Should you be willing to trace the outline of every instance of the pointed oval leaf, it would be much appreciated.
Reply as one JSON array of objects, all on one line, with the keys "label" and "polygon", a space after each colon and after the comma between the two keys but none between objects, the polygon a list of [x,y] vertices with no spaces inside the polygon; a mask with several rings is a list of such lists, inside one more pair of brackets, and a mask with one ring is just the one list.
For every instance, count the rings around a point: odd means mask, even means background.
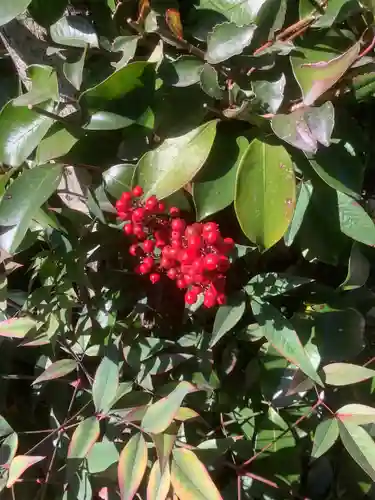
[{"label": "pointed oval leaf", "polygon": [[339,428],[337,420],[335,418],[331,418],[323,421],[317,427],[315,431],[313,444],[313,448],[311,454],[313,458],[318,458],[328,451],[333,445],[336,441],[339,435]]},{"label": "pointed oval leaf", "polygon": [[375,225],[370,217],[357,201],[346,194],[341,192],[337,192],[338,206],[340,228],[343,233],[355,240],[370,246],[375,246]]},{"label": "pointed oval leaf", "polygon": [[135,166],[131,164],[120,164],[112,166],[102,174],[106,189],[110,195],[117,199],[119,198],[123,192],[132,190],[131,189]]},{"label": "pointed oval leaf", "polygon": [[165,15],[166,23],[173,34],[179,39],[183,39],[183,29],[181,21],[180,13],[177,9],[171,8],[167,10]]},{"label": "pointed oval leaf", "polygon": [[186,395],[197,390],[194,386],[188,382],[182,381],[176,387],[169,395],[161,399],[157,402],[149,406],[143,419],[141,425],[144,430],[155,434],[163,432],[171,423],[178,411],[182,402]]},{"label": "pointed oval leaf", "polygon": [[344,291],[353,290],[361,287],[365,285],[370,275],[370,271],[371,267],[368,259],[361,250],[359,243],[354,242],[352,247],[348,265],[348,271],[347,276],[344,282],[340,285],[340,289]]},{"label": "pointed oval leaf", "polygon": [[17,455],[12,461],[10,465],[8,479],[6,487],[8,488],[12,487],[14,484],[21,476],[26,470],[34,464],[46,458],[45,456],[37,456]]},{"label": "pointed oval leaf", "polygon": [[209,475],[206,468],[192,451],[185,449],[174,449],[171,470],[171,483],[178,497],[185,499],[191,498],[195,500],[221,500],[222,498],[218,490]]},{"label": "pointed oval leaf", "polygon": [[272,305],[258,299],[251,302],[252,309],[258,323],[262,328],[263,334],[276,350],[290,362],[298,367],[308,376],[323,387],[323,383],[313,366],[311,361],[291,323]]},{"label": "pointed oval leaf", "polygon": [[204,64],[201,60],[193,56],[185,55],[166,66],[161,76],[166,84],[175,86],[176,87],[184,87],[192,85],[200,81],[200,74],[203,68]]},{"label": "pointed oval leaf", "polygon": [[116,130],[124,128],[129,126],[135,123],[132,119],[113,113],[105,111],[99,111],[90,116],[89,121],[83,126],[87,130]]},{"label": "pointed oval leaf", "polygon": [[37,322],[31,318],[27,317],[22,318],[14,318],[0,322],[0,337],[16,338],[21,339],[25,337],[29,331],[36,327]]},{"label": "pointed oval leaf", "polygon": [[25,11],[31,2],[31,0],[4,0],[0,8],[0,26],[8,23],[17,16]]},{"label": "pointed oval leaf", "polygon": [[301,226],[307,209],[310,201],[313,189],[311,181],[304,182],[302,181],[299,186],[299,188],[296,205],[291,222],[285,235],[284,234],[284,239],[286,246],[291,246]]},{"label": "pointed oval leaf", "polygon": [[241,54],[244,49],[251,43],[256,27],[257,26],[252,24],[244,26],[238,26],[234,23],[230,22],[226,22],[221,24],[216,25],[213,30],[208,36],[207,41],[207,51],[205,57],[208,63],[215,64],[222,62],[236,55]]},{"label": "pointed oval leaf", "polygon": [[67,456],[68,459],[81,459],[85,458],[91,449],[98,439],[100,435],[100,427],[98,419],[94,416],[86,419],[81,422],[75,430],[72,436],[69,446]]},{"label": "pointed oval leaf", "polygon": [[271,145],[255,138],[241,159],[237,174],[235,196],[235,208],[238,220],[243,231],[250,240],[264,250],[269,249],[283,237],[293,216],[295,201],[295,180],[293,167],[291,159],[284,147]]},{"label": "pointed oval leaf", "polygon": [[51,133],[40,142],[37,148],[36,153],[36,163],[41,164],[48,162],[49,160],[61,157],[68,153],[77,142],[78,138],[73,135],[64,128],[60,128],[55,132]]},{"label": "pointed oval leaf", "polygon": [[203,91],[209,96],[215,99],[219,100],[223,98],[224,92],[222,88],[220,87],[219,83],[218,74],[215,68],[209,64],[205,64],[200,74],[200,85]]},{"label": "pointed oval leaf", "polygon": [[49,198],[57,188],[59,184],[63,168],[59,165],[45,165],[26,170],[12,183],[0,203],[0,225],[5,226],[12,226],[9,230],[0,234],[0,247],[10,253],[14,253],[22,241],[31,223],[33,218],[40,208]]},{"label": "pointed oval leaf", "polygon": [[287,293],[302,286],[313,282],[313,279],[291,275],[284,273],[263,273],[257,275],[251,279],[245,289],[246,293],[260,297],[275,296]]},{"label": "pointed oval leaf", "polygon": [[77,362],[72,359],[63,359],[57,361],[53,363],[39,376],[32,382],[32,385],[40,383],[46,381],[55,379],[60,378],[70,373],[75,370],[78,366]]},{"label": "pointed oval leaf", "polygon": [[160,198],[164,198],[177,191],[194,178],[205,162],[208,156],[215,138],[217,121],[213,120],[202,125],[184,135],[166,140],[161,146],[156,149],[145,154],[140,160],[137,166],[133,182],[139,184],[144,188],[145,198],[153,194]]},{"label": "pointed oval leaf", "polygon": [[336,417],[343,422],[348,422],[359,425],[364,425],[372,423],[375,423],[375,408],[366,405],[355,403],[342,406],[336,413]]},{"label": "pointed oval leaf", "polygon": [[134,497],[138,489],[144,475],[147,465],[147,459],[148,453],[146,443],[141,433],[138,433],[132,436],[121,452],[118,465],[118,481],[120,492],[120,496],[121,500],[132,500]]},{"label": "pointed oval leaf", "polygon": [[150,472],[148,481],[147,492],[147,500],[165,500],[168,494],[170,487],[171,480],[170,477],[170,470],[168,462],[161,473],[160,467],[158,459],[154,464]]},{"label": "pointed oval leaf", "polygon": [[121,68],[125,67],[134,56],[136,51],[138,42],[141,37],[135,35],[133,36],[120,36],[116,38],[113,42],[112,47],[112,52],[122,52],[122,56],[120,60],[116,63],[112,63],[116,70],[120,70]]},{"label": "pointed oval leaf", "polygon": [[106,470],[112,465],[118,462],[119,457],[119,453],[114,443],[110,441],[102,441],[94,444],[87,456],[87,466],[89,474],[96,474],[102,472]]},{"label": "pointed oval leaf", "polygon": [[348,363],[333,363],[323,367],[323,371],[325,376],[325,382],[330,385],[339,386],[343,386],[360,382],[366,380],[370,378],[375,377],[375,371],[363,366],[356,365]]},{"label": "pointed oval leaf", "polygon": [[92,396],[96,411],[105,413],[109,411],[116,397],[119,384],[119,370],[117,352],[115,348],[107,352],[107,354],[102,360],[96,372],[92,389]]},{"label": "pointed oval leaf", "polygon": [[339,426],[341,440],[347,451],[362,469],[370,476],[373,481],[375,481],[375,443],[371,436],[361,427],[352,423],[346,422],[344,423],[340,421]]},{"label": "pointed oval leaf", "polygon": [[241,320],[246,308],[246,301],[245,296],[242,292],[237,294],[233,294],[229,296],[227,304],[220,307],[216,313],[210,345],[212,347]]},{"label": "pointed oval leaf", "polygon": [[263,113],[271,113],[276,114],[283,101],[284,97],[284,92],[286,83],[286,79],[283,72],[278,80],[256,80],[252,83],[252,87],[256,97],[256,100],[260,107]]},{"label": "pointed oval leaf", "polygon": [[29,79],[31,80],[31,89],[26,93],[13,100],[13,106],[20,106],[35,105],[49,100],[50,99],[57,101],[59,100],[59,95],[58,82],[56,72],[52,67],[44,65],[39,65],[35,64],[28,67],[27,71]]},{"label": "pointed oval leaf", "polygon": [[75,16],[64,16],[50,27],[50,34],[52,39],[55,43],[75,47],[81,47],[83,48],[87,45],[91,47],[98,47],[99,45],[98,38],[93,26],[86,17],[80,16]]},{"label": "pointed oval leaf", "polygon": [[171,422],[173,423],[166,429],[166,431],[160,434],[151,434],[154,443],[158,458],[161,470],[163,470],[169,461],[169,458],[171,453],[179,430],[179,426],[175,422]]},{"label": "pointed oval leaf", "polygon": [[87,45],[86,45],[82,52],[80,56],[76,59],[70,62],[66,61],[63,65],[63,71],[66,78],[78,91],[80,88],[82,83],[84,66],[86,57],[87,49]]}]

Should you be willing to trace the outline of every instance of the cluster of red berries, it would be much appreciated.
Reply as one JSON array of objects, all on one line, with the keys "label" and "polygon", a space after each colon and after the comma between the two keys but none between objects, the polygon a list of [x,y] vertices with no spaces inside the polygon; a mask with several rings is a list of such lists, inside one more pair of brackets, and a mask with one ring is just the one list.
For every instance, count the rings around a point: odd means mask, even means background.
[{"label": "cluster of red berries", "polygon": [[185,297],[185,302],[191,305],[197,302],[199,294],[204,293],[204,306],[208,308],[226,303],[225,287],[225,274],[230,266],[228,255],[234,246],[233,238],[222,238],[218,225],[213,222],[188,224],[179,216],[181,211],[176,207],[171,207],[167,214],[165,204],[153,196],[141,201],[143,191],[140,186],[136,186],[131,192],[124,192],[116,204],[118,216],[121,220],[126,221],[123,230],[126,235],[134,239],[128,252],[139,260],[134,270],[140,275],[148,275],[151,282],[155,284],[161,279],[161,273],[165,273],[171,280],[175,281],[177,288],[186,290]]}]

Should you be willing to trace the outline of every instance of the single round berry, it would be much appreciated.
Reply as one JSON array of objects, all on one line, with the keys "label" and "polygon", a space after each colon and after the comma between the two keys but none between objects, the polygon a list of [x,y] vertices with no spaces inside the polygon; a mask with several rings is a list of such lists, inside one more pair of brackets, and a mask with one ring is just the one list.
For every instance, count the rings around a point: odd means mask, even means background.
[{"label": "single round berry", "polygon": [[229,237],[225,237],[223,241],[226,247],[230,249],[230,250],[233,249],[235,244],[233,239]]},{"label": "single round berry", "polygon": [[129,247],[129,253],[133,256],[137,256],[139,254],[139,250],[140,250],[137,244],[134,244]]},{"label": "single round berry", "polygon": [[129,203],[132,199],[132,193],[130,192],[123,192],[120,199],[124,202],[127,203]]},{"label": "single round berry", "polygon": [[158,200],[157,200],[156,196],[153,195],[146,200],[145,205],[146,210],[153,212],[157,207],[158,205]]},{"label": "single round berry", "polygon": [[182,289],[186,288],[187,285],[186,284],[185,280],[182,278],[178,279],[177,278],[176,284],[177,288]]},{"label": "single round berry", "polygon": [[195,273],[200,273],[202,272],[204,268],[203,259],[200,257],[194,260],[192,264],[192,269],[193,269]]},{"label": "single round berry", "polygon": [[177,278],[178,274],[178,272],[176,268],[171,268],[167,271],[167,275],[171,280],[175,280]]},{"label": "single round berry", "polygon": [[165,203],[163,202],[159,202],[157,208],[158,212],[161,213],[165,211],[166,207],[165,208]]},{"label": "single round berry", "polygon": [[173,267],[174,263],[171,259],[167,259],[169,258],[163,256],[161,260],[160,261],[160,266],[165,269],[169,269],[169,268]]},{"label": "single round berry", "polygon": [[182,247],[182,243],[181,239],[174,239],[171,241],[171,245],[173,249],[174,249],[178,252]]},{"label": "single round berry", "polygon": [[205,241],[211,245],[217,243],[220,237],[220,235],[218,231],[209,231],[211,232],[206,232],[204,233],[204,237]]},{"label": "single round berry", "polygon": [[150,253],[153,252],[155,246],[155,242],[152,240],[147,240],[143,242],[143,249],[146,253]]},{"label": "single round berry", "polygon": [[141,186],[138,185],[133,188],[132,193],[135,197],[139,197],[143,195],[143,190]]},{"label": "single round berry", "polygon": [[189,237],[187,242],[188,246],[189,247],[193,249],[200,250],[202,247],[202,240],[200,236],[198,235],[193,235]]},{"label": "single round berry", "polygon": [[168,257],[171,259],[176,260],[178,258],[179,250],[173,247],[171,247],[169,248]]},{"label": "single round berry", "polygon": [[148,256],[143,259],[143,264],[144,264],[150,268],[154,265],[154,261],[153,257],[149,256]]},{"label": "single round berry", "polygon": [[194,236],[198,236],[201,234],[202,230],[202,225],[199,223],[194,223],[194,224],[187,226],[185,230],[185,237],[189,239],[190,237]]},{"label": "single round berry", "polygon": [[181,218],[177,218],[173,220],[172,219],[171,225],[172,231],[175,232],[182,233],[184,230],[186,225],[184,220],[180,219]]},{"label": "single round berry", "polygon": [[133,234],[134,232],[134,228],[133,224],[129,223],[129,224],[124,225],[123,230],[125,234],[129,236]]},{"label": "single round berry", "polygon": [[206,233],[213,232],[217,232],[218,230],[218,226],[216,223],[212,222],[208,222],[203,225],[203,232]]},{"label": "single round berry", "polygon": [[139,270],[140,274],[148,274],[150,272],[151,268],[151,267],[148,266],[144,263],[143,263],[139,265]]},{"label": "single round berry", "polygon": [[135,223],[142,222],[144,218],[145,214],[145,212],[144,208],[139,207],[133,211],[132,217],[132,221]]},{"label": "single round berry", "polygon": [[133,232],[137,239],[141,240],[145,239],[147,235],[146,234],[144,230],[142,225],[138,224],[134,224],[133,227]]},{"label": "single round berry", "polygon": [[204,297],[204,306],[208,308],[209,308],[213,307],[216,303],[217,294],[216,293],[213,288],[213,287],[210,286],[205,292]]},{"label": "single round berry", "polygon": [[191,291],[186,292],[185,297],[185,303],[189,305],[192,305],[196,303],[197,299],[197,294],[190,290]]},{"label": "single round berry", "polygon": [[169,210],[169,213],[171,217],[178,217],[180,214],[180,209],[177,207],[172,206]]},{"label": "single round berry", "polygon": [[155,284],[160,281],[160,274],[158,273],[152,273],[149,278],[152,284]]},{"label": "single round berry", "polygon": [[210,271],[214,271],[217,267],[219,263],[219,257],[217,254],[209,253],[211,254],[207,254],[204,258],[204,266],[206,270]]},{"label": "single round berry", "polygon": [[193,275],[193,279],[194,283],[199,284],[204,284],[205,280],[205,278],[203,274],[201,273],[197,273]]},{"label": "single round berry", "polygon": [[183,278],[187,286],[192,285],[194,283],[194,279],[192,275],[190,274],[184,274],[184,277]]},{"label": "single round berry", "polygon": [[120,199],[116,201],[115,206],[117,211],[119,212],[123,212],[125,211],[127,207],[125,203]]},{"label": "single round berry", "polygon": [[230,262],[228,258],[224,255],[220,255],[219,257],[219,261],[217,267],[218,271],[221,272],[225,273],[229,268],[230,266]]}]

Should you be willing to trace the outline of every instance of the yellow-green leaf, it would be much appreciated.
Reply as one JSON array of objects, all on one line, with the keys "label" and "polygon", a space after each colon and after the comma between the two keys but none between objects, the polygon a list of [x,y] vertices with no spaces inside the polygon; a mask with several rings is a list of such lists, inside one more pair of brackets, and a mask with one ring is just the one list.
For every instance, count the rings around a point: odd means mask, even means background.
[{"label": "yellow-green leaf", "polygon": [[120,496],[121,500],[129,500],[133,499],[138,489],[145,472],[147,464],[147,446],[142,434],[140,433],[133,435],[121,452],[118,465],[118,481],[120,492]]}]

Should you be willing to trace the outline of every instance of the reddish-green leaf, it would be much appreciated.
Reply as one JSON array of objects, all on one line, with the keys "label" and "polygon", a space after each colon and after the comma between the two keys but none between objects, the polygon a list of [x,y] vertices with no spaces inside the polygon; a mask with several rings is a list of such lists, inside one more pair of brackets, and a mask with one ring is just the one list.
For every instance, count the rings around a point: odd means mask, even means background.
[{"label": "reddish-green leaf", "polygon": [[142,434],[140,433],[133,435],[121,452],[118,465],[118,481],[120,492],[120,496],[121,500],[131,500],[134,498],[145,472],[147,464],[147,446]]},{"label": "reddish-green leaf", "polygon": [[339,435],[339,429],[337,420],[335,418],[331,418],[325,420],[318,425],[315,431],[313,444],[313,448],[311,453],[312,457],[317,458],[327,452],[333,445],[336,441]]},{"label": "reddish-green leaf", "polygon": [[69,445],[67,457],[69,459],[81,459],[85,458],[95,443],[98,439],[100,434],[100,427],[98,419],[94,416],[86,419],[81,422],[75,430],[73,434]]},{"label": "reddish-green leaf", "polygon": [[348,452],[361,468],[370,476],[373,481],[375,481],[375,443],[372,437],[361,427],[349,422],[343,422],[339,421],[339,427],[341,440]]},{"label": "reddish-green leaf", "polygon": [[336,413],[336,417],[343,422],[347,422],[359,425],[363,425],[373,423],[375,423],[375,408],[366,405],[355,403],[350,403],[340,408]]},{"label": "reddish-green leaf", "polygon": [[343,386],[360,382],[366,380],[370,378],[375,377],[375,371],[365,367],[352,364],[348,363],[332,363],[323,367],[323,371],[325,375],[325,383],[336,386]]},{"label": "reddish-green leaf", "polygon": [[151,405],[147,410],[142,422],[142,427],[146,432],[150,432],[155,434],[163,432],[171,423],[178,411],[182,402],[186,395],[196,390],[196,388],[191,384],[185,381],[179,383],[175,389],[167,396],[161,399],[157,402]]},{"label": "reddish-green leaf", "polygon": [[57,361],[53,363],[39,376],[32,382],[33,385],[42,382],[55,379],[60,378],[70,373],[76,369],[78,365],[76,361],[72,359],[63,359]]},{"label": "reddish-green leaf", "polygon": [[8,480],[6,486],[9,488],[13,486],[16,481],[20,478],[24,471],[34,464],[43,460],[46,456],[37,456],[17,455],[12,461],[10,465],[9,472]]},{"label": "reddish-green leaf", "polygon": [[180,499],[189,500],[221,500],[222,498],[218,490],[209,475],[206,468],[192,451],[185,449],[174,449],[173,454],[171,473],[171,482],[176,494]]},{"label": "reddish-green leaf", "polygon": [[178,430],[176,423],[172,422],[172,424],[168,427],[164,433],[160,434],[152,434],[152,438],[154,442],[160,464],[161,470],[163,470],[168,460],[174,445]]},{"label": "reddish-green leaf", "polygon": [[162,471],[164,472],[161,473],[159,461],[155,461],[155,462],[150,472],[149,477],[147,489],[147,500],[165,500],[169,492],[171,479],[170,478],[170,470],[168,462]]},{"label": "reddish-green leaf", "polygon": [[183,39],[183,29],[181,21],[180,12],[176,9],[167,9],[165,16],[166,20],[166,22],[172,33],[179,39]]},{"label": "reddish-green leaf", "polygon": [[16,338],[21,339],[25,337],[29,331],[36,327],[37,324],[36,321],[28,317],[22,318],[14,318],[0,322],[0,337]]}]

